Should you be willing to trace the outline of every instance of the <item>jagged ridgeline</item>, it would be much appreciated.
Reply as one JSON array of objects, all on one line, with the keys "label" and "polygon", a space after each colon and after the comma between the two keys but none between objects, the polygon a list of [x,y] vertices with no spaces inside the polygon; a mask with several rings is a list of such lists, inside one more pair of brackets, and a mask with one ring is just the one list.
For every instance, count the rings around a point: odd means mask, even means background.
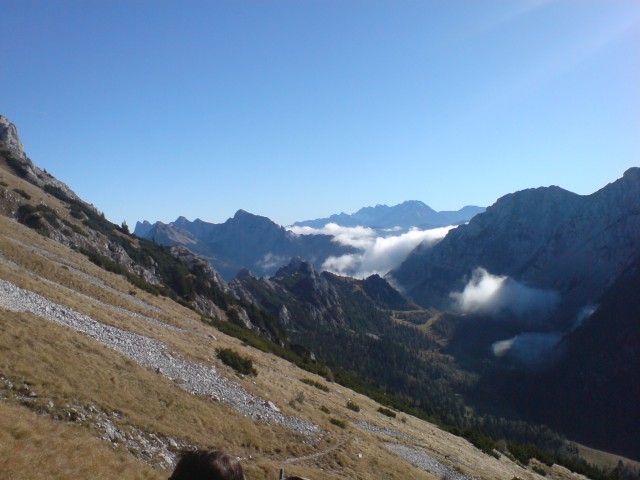
[{"label": "jagged ridgeline", "polygon": [[[313,263],[297,257],[266,279],[243,272],[228,285],[208,261],[183,247],[162,246],[130,234],[127,226],[113,224],[64,184],[33,164],[25,153],[14,126],[0,116],[0,209],[4,215],[1,259],[3,307],[0,376],[4,418],[20,418],[20,424],[0,424],[0,433],[9,431],[10,444],[22,450],[49,437],[35,432],[18,403],[44,414],[99,430],[101,437],[154,466],[155,470],[122,478],[164,478],[177,448],[187,446],[225,446],[244,459],[251,478],[273,478],[275,466],[291,458],[292,472],[318,480],[333,478],[431,478],[446,475],[458,478],[534,478],[533,467],[553,478],[566,478],[566,472],[552,463],[562,462],[595,478],[609,478],[574,458],[566,460],[572,445],[549,429],[471,410],[465,398],[480,378],[476,372],[464,369],[448,350],[461,317],[408,301],[379,276],[357,280],[317,271]],[[472,441],[476,447],[418,418],[427,418]],[[45,318],[66,325],[45,328]],[[97,339],[109,343],[110,351],[92,343]],[[213,381],[217,371],[231,377]],[[92,337],[96,324],[102,334]],[[76,373],[67,370],[77,362]]]}]

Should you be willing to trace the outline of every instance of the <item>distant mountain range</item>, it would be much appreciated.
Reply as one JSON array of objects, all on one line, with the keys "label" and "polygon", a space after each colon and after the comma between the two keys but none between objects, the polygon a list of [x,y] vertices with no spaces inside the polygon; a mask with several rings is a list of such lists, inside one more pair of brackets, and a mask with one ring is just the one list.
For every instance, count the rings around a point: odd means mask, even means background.
[{"label": "distant mountain range", "polygon": [[307,226],[315,228],[321,228],[329,223],[335,223],[342,226],[350,227],[361,226],[380,229],[399,227],[403,229],[414,227],[422,229],[427,229],[460,224],[466,222],[479,213],[484,212],[485,208],[476,206],[466,206],[456,211],[436,211],[420,201],[410,200],[394,206],[380,205],[373,207],[365,207],[352,214],[341,213],[332,215],[326,218],[296,222],[293,226]]},{"label": "distant mountain range", "polygon": [[[241,270],[245,268],[260,276],[270,276],[295,257],[302,257],[320,270],[327,257],[338,257],[358,252],[356,248],[335,242],[331,235],[316,234],[312,235],[299,235],[288,230],[265,217],[239,210],[233,217],[220,224],[209,223],[198,219],[190,221],[183,216],[168,224],[157,222],[153,224],[147,221],[137,222],[134,233],[139,236],[167,246],[183,246],[208,259],[226,280],[230,280]],[[325,219],[297,222],[297,226],[323,227],[326,223],[333,222],[343,226],[363,226],[380,229],[398,227],[405,230],[412,227],[432,228],[465,222],[484,209],[479,207],[466,207],[456,212],[436,212],[421,202],[409,201],[393,207],[381,206],[363,208],[354,215],[339,214]]]},{"label": "distant mountain range", "polygon": [[198,219],[192,222],[181,216],[170,224],[142,222],[137,222],[134,233],[139,236],[167,246],[183,246],[208,259],[214,267],[225,279],[230,280],[242,269],[248,269],[258,275],[270,275],[289,262],[292,257],[302,257],[319,267],[328,256],[338,256],[356,252],[356,249],[333,242],[331,235],[297,235],[276,224],[268,218],[239,210],[233,217],[220,224],[209,223]]}]

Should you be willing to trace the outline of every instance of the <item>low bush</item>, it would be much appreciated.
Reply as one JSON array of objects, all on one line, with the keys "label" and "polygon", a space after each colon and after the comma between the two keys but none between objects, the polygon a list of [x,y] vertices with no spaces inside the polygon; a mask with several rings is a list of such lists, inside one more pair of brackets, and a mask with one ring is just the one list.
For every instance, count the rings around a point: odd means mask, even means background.
[{"label": "low bush", "polygon": [[381,408],[378,408],[378,412],[386,416],[391,418],[395,418],[396,417],[396,413],[393,411],[383,407],[379,407]]},{"label": "low bush", "polygon": [[229,366],[239,373],[247,375],[256,376],[258,371],[253,366],[252,360],[248,357],[244,357],[235,351],[229,348],[217,349],[216,354],[217,358],[221,360],[225,365]]},{"label": "low bush", "polygon": [[345,421],[338,419],[334,418],[330,418],[330,423],[344,429],[345,427],[346,429],[347,425]]},{"label": "low bush", "polygon": [[47,234],[48,230],[46,226],[45,221],[55,228],[60,228],[59,218],[51,208],[45,205],[41,204],[35,207],[31,205],[25,204],[19,207],[16,215],[19,222],[37,231],[42,234]]},{"label": "low bush", "polygon": [[14,172],[18,176],[22,178],[26,177],[29,171],[26,169],[21,161],[11,156],[6,157],[6,161],[8,165]]},{"label": "low bush", "polygon": [[29,194],[25,191],[21,189],[15,188],[14,191],[24,198],[28,200],[29,200],[32,198],[30,194]]},{"label": "low bush", "polygon": [[329,392],[329,387],[323,384],[312,379],[306,378],[302,379],[301,378],[301,382],[314,387],[320,390],[325,392]]},{"label": "low bush", "polygon": [[538,466],[533,466],[532,469],[534,472],[542,476],[546,476],[547,474],[546,470]]},{"label": "low bush", "polygon": [[359,412],[360,411],[360,407],[356,403],[349,401],[348,400],[346,407],[347,405],[347,408],[355,412]]}]

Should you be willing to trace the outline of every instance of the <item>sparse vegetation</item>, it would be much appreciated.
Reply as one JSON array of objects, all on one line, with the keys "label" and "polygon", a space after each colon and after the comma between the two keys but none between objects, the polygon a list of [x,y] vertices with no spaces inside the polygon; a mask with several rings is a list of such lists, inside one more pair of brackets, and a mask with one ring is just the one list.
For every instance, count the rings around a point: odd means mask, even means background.
[{"label": "sparse vegetation", "polygon": [[334,418],[330,418],[330,423],[340,428],[344,429],[347,427],[347,423],[344,421],[340,419]]},{"label": "sparse vegetation", "polygon": [[320,390],[325,392],[329,392],[329,387],[319,382],[309,378],[305,378],[300,380],[302,382],[306,384],[314,387]]},{"label": "sparse vegetation", "polygon": [[536,465],[535,464],[532,468],[533,471],[538,474],[546,477],[547,473],[545,469],[540,467]]},{"label": "sparse vegetation", "polygon": [[26,199],[29,200],[33,197],[30,197],[32,196],[22,189],[16,188],[12,189],[21,196]]},{"label": "sparse vegetation", "polygon": [[351,401],[348,401],[346,407],[347,405],[347,408],[355,412],[360,412],[360,406],[357,404]]},{"label": "sparse vegetation", "polygon": [[8,154],[5,158],[7,164],[14,172],[18,177],[23,178],[28,175],[28,170],[24,166],[22,162],[16,158]]},{"label": "sparse vegetation", "polygon": [[216,350],[216,355],[225,365],[229,366],[239,373],[245,375],[257,376],[258,371],[253,367],[253,363],[251,359],[243,356],[234,350],[227,348],[221,348]]},{"label": "sparse vegetation", "polygon": [[43,204],[35,206],[27,204],[23,204],[18,209],[16,214],[18,221],[44,235],[48,233],[47,223],[54,228],[60,228],[59,218],[53,209]]},{"label": "sparse vegetation", "polygon": [[386,416],[391,418],[395,418],[396,417],[396,413],[393,411],[384,407],[380,407],[377,411],[382,414]]},{"label": "sparse vegetation", "polygon": [[323,413],[330,414],[330,410],[325,406],[324,405],[319,408]]}]

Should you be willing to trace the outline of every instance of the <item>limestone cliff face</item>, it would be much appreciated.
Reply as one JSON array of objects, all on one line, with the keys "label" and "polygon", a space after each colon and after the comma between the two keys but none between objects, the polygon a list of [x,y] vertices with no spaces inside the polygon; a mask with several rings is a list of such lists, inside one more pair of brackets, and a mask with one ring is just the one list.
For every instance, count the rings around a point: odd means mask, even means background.
[{"label": "limestone cliff face", "polygon": [[0,114],[0,154],[15,172],[29,182],[42,188],[46,186],[53,187],[60,190],[68,197],[76,201],[80,201],[79,197],[65,184],[33,164],[26,154],[16,126],[5,117]]},{"label": "limestone cliff face", "polygon": [[17,158],[26,158],[24,150],[24,146],[18,134],[16,126],[10,122],[7,118],[0,114],[0,143],[4,144],[8,150],[10,150]]},{"label": "limestone cliff face", "polygon": [[564,308],[570,311],[597,299],[632,262],[640,253],[640,168],[631,168],[619,180],[588,196],[581,196],[556,187],[532,189],[506,195],[467,224],[452,230],[444,240],[432,248],[421,247],[415,250],[402,265],[389,275],[402,285],[413,299],[423,305],[447,306],[449,293],[461,289],[475,267],[483,267],[493,274],[506,275],[531,286],[555,290],[561,294]]}]

